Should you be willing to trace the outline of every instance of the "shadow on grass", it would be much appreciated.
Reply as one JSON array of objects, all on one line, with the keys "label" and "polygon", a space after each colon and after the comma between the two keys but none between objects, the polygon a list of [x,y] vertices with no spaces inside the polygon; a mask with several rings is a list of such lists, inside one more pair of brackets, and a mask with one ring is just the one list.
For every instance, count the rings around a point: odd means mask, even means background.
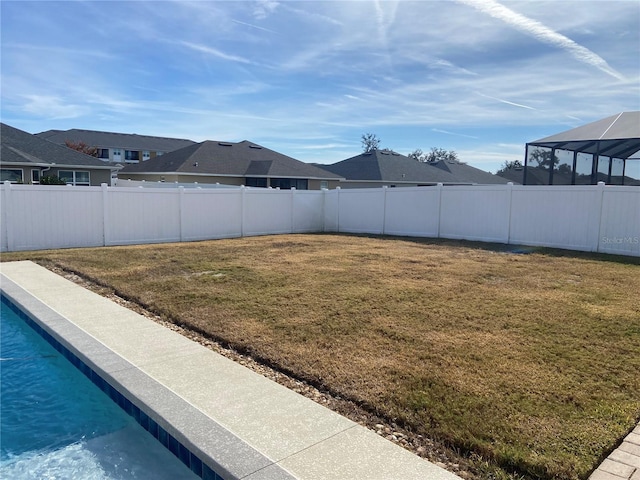
[{"label": "shadow on grass", "polygon": [[573,258],[632,265],[640,265],[640,257],[603,253],[579,251],[547,247],[497,243],[466,240],[420,237],[412,237],[385,235],[327,232],[312,235],[333,235],[410,242],[422,245],[444,246],[454,248],[465,248],[507,254],[519,255],[538,254],[553,257]]}]

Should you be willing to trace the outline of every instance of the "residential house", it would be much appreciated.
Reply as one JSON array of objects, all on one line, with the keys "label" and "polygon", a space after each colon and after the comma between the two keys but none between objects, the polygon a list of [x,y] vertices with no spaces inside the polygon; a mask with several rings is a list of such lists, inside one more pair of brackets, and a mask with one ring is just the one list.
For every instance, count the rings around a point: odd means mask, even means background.
[{"label": "residential house", "polygon": [[502,177],[455,160],[440,160],[440,161],[429,163],[429,165],[439,168],[452,174],[458,181],[478,185],[502,184],[506,184],[510,182],[519,183]]},{"label": "residential house", "polygon": [[91,185],[98,186],[103,183],[111,184],[112,172],[116,171],[117,167],[108,164],[93,157],[69,148],[48,141],[32,134],[5,124],[0,123],[0,180],[14,183],[37,184],[46,176],[57,176],[68,184],[75,185]]},{"label": "residential house", "polygon": [[340,184],[341,188],[368,188],[386,186],[390,187],[413,186],[428,186],[440,183],[449,185],[470,184],[471,182],[461,181],[450,172],[427,163],[420,162],[406,156],[390,150],[372,150],[330,165],[317,165],[323,169],[346,178]]},{"label": "residential house", "polygon": [[106,162],[126,164],[149,160],[169,152],[194,144],[192,140],[131,134],[75,129],[68,130],[50,130],[36,134],[40,137],[60,145],[65,145],[67,141],[75,143],[82,142],[88,146],[96,148],[97,152],[97,158]]},{"label": "residential house", "polygon": [[118,181],[135,180],[144,180],[148,182],[167,182],[213,184],[217,183],[229,185],[256,187],[268,187],[284,189],[315,190],[326,188],[335,188],[342,179],[340,175],[334,174],[310,164],[305,163],[246,140],[241,142],[206,141],[188,146],[138,164],[126,165],[118,174]]}]

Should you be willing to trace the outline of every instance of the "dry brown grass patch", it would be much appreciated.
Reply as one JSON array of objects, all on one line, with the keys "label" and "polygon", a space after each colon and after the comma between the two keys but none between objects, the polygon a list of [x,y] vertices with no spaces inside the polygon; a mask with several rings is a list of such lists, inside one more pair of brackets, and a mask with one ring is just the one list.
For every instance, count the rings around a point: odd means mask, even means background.
[{"label": "dry brown grass patch", "polygon": [[640,416],[640,302],[640,267],[635,260],[537,249],[528,255],[510,254],[502,247],[459,242],[329,235],[288,235],[192,243],[6,254],[3,259],[31,258],[44,264],[54,263],[106,284],[159,314],[202,331],[336,393],[355,400],[421,434],[430,435],[456,447],[532,477],[582,479]]}]

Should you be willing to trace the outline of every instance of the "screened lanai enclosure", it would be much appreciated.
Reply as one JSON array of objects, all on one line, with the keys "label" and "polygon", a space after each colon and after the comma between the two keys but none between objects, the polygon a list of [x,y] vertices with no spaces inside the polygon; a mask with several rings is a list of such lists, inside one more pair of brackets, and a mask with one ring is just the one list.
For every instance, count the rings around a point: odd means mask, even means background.
[{"label": "screened lanai enclosure", "polygon": [[620,113],[595,122],[532,142],[527,143],[522,181],[523,185],[588,185],[602,182],[613,185],[640,185],[640,111]]}]

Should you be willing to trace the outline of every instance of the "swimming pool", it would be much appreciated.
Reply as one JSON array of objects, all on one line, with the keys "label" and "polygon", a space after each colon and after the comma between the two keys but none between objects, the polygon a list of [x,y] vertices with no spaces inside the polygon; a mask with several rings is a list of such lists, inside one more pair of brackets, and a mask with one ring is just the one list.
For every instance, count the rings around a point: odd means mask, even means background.
[{"label": "swimming pool", "polygon": [[1,442],[0,447],[0,477],[19,480],[36,478],[59,479],[77,478],[102,480],[113,479],[194,479],[199,478],[96,386],[14,312],[3,300],[0,305],[0,353],[2,413],[0,417]]}]

